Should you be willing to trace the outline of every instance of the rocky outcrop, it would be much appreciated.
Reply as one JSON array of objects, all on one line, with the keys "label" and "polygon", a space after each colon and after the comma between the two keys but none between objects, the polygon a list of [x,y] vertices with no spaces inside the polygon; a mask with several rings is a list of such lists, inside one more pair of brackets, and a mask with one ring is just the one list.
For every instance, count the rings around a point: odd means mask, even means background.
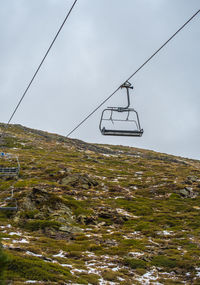
[{"label": "rocky outcrop", "polygon": [[[19,204],[20,205],[19,210],[15,218],[15,222],[25,223],[32,222],[32,224],[37,223],[37,220],[39,225],[35,226],[35,229],[41,228],[51,227],[56,228],[58,230],[70,233],[76,233],[81,232],[81,229],[75,226],[74,225],[75,221],[74,220],[73,214],[70,208],[66,205],[66,201],[59,197],[42,189],[37,188],[33,188],[25,197],[23,197]],[[49,221],[47,223],[43,221]]]},{"label": "rocky outcrop", "polygon": [[93,179],[87,175],[86,174],[82,175],[78,174],[70,174],[62,179],[60,183],[64,186],[69,186],[67,185],[74,187],[74,188],[78,187],[84,189],[89,189],[98,185],[98,182]]},{"label": "rocky outcrop", "polygon": [[194,197],[194,193],[192,188],[190,187],[186,187],[183,189],[179,190],[179,194],[183,197],[186,198],[190,198]]}]

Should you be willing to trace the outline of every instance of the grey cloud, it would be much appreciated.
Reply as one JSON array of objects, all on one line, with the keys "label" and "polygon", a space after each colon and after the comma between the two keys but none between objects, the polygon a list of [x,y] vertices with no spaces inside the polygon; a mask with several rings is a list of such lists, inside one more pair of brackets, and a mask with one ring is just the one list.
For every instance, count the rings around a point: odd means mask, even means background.
[{"label": "grey cloud", "polygon": [[[199,0],[104,0],[86,0],[79,1],[35,81],[14,118],[13,123],[19,123],[32,127],[60,133],[65,135],[130,75],[134,71],[178,28],[199,8]],[[141,139],[104,137],[99,133],[98,124],[102,109],[97,113],[84,125],[74,133],[73,137],[92,142],[122,144],[150,149],[200,159],[199,147],[200,143],[200,125],[199,114],[200,98],[199,94],[200,38],[200,14],[131,81],[135,86],[132,99],[134,106],[139,112],[142,124],[145,131],[144,135]],[[3,1],[0,13],[1,52],[0,85],[1,102],[3,107],[1,112],[0,121],[7,121],[57,30],[73,1],[35,0]],[[118,92],[105,106],[114,106],[123,103],[122,94]]]}]

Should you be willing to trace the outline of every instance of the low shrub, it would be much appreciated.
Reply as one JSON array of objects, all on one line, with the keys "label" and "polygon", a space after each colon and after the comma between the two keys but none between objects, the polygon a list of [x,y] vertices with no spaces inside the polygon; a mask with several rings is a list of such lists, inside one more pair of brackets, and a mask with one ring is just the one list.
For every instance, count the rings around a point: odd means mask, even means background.
[{"label": "low shrub", "polygon": [[132,258],[125,258],[123,261],[123,263],[124,265],[129,267],[133,269],[142,268],[147,268],[147,262],[144,261],[144,260]]}]

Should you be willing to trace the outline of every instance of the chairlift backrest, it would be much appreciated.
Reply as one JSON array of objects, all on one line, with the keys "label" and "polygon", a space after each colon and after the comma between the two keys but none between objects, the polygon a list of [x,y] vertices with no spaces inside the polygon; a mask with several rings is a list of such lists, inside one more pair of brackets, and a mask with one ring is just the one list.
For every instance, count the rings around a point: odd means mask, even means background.
[{"label": "chairlift backrest", "polygon": [[[13,188],[11,191],[11,196],[6,198],[4,203],[6,203],[6,205],[0,206],[0,211],[7,211],[5,210],[12,211],[17,211],[18,209],[17,201],[13,196]],[[13,206],[9,206],[11,205],[13,204]],[[8,202],[8,203],[5,202],[9,201]]]},{"label": "chairlift backrest", "polygon": [[[0,176],[17,176],[19,174],[20,168],[20,164],[17,156],[12,155],[8,153],[1,152],[0,157],[0,159],[2,159],[0,163]],[[14,162],[15,160],[15,164],[14,166]]]}]

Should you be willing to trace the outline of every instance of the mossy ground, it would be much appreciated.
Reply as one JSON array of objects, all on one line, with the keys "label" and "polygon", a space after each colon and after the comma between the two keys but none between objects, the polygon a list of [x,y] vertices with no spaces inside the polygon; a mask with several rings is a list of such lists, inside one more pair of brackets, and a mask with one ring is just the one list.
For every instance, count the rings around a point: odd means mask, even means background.
[{"label": "mossy ground", "polygon": [[[6,278],[20,284],[29,280],[41,281],[45,284],[62,284],[62,282],[80,284],[100,284],[100,280],[117,284],[144,284],[145,280],[156,280],[162,284],[200,284],[200,237],[200,162],[196,161],[129,147],[86,144],[77,140],[66,139],[62,137],[13,125],[8,130],[9,135],[4,142],[4,151],[13,153],[19,156],[21,169],[18,179],[8,178],[0,178],[0,195],[1,201],[9,196],[11,187],[13,187],[19,208],[17,213],[5,211],[0,213],[0,234],[7,258]],[[44,200],[31,202],[34,207],[30,209],[23,209],[24,198],[29,197],[30,203],[34,186],[47,192]],[[182,196],[180,190],[190,186],[192,192],[187,196]],[[72,220],[62,211],[66,206],[70,213]],[[63,183],[63,179],[70,177],[69,184]],[[60,230],[61,226],[68,226],[67,230]],[[77,228],[81,230],[76,232]]]}]

